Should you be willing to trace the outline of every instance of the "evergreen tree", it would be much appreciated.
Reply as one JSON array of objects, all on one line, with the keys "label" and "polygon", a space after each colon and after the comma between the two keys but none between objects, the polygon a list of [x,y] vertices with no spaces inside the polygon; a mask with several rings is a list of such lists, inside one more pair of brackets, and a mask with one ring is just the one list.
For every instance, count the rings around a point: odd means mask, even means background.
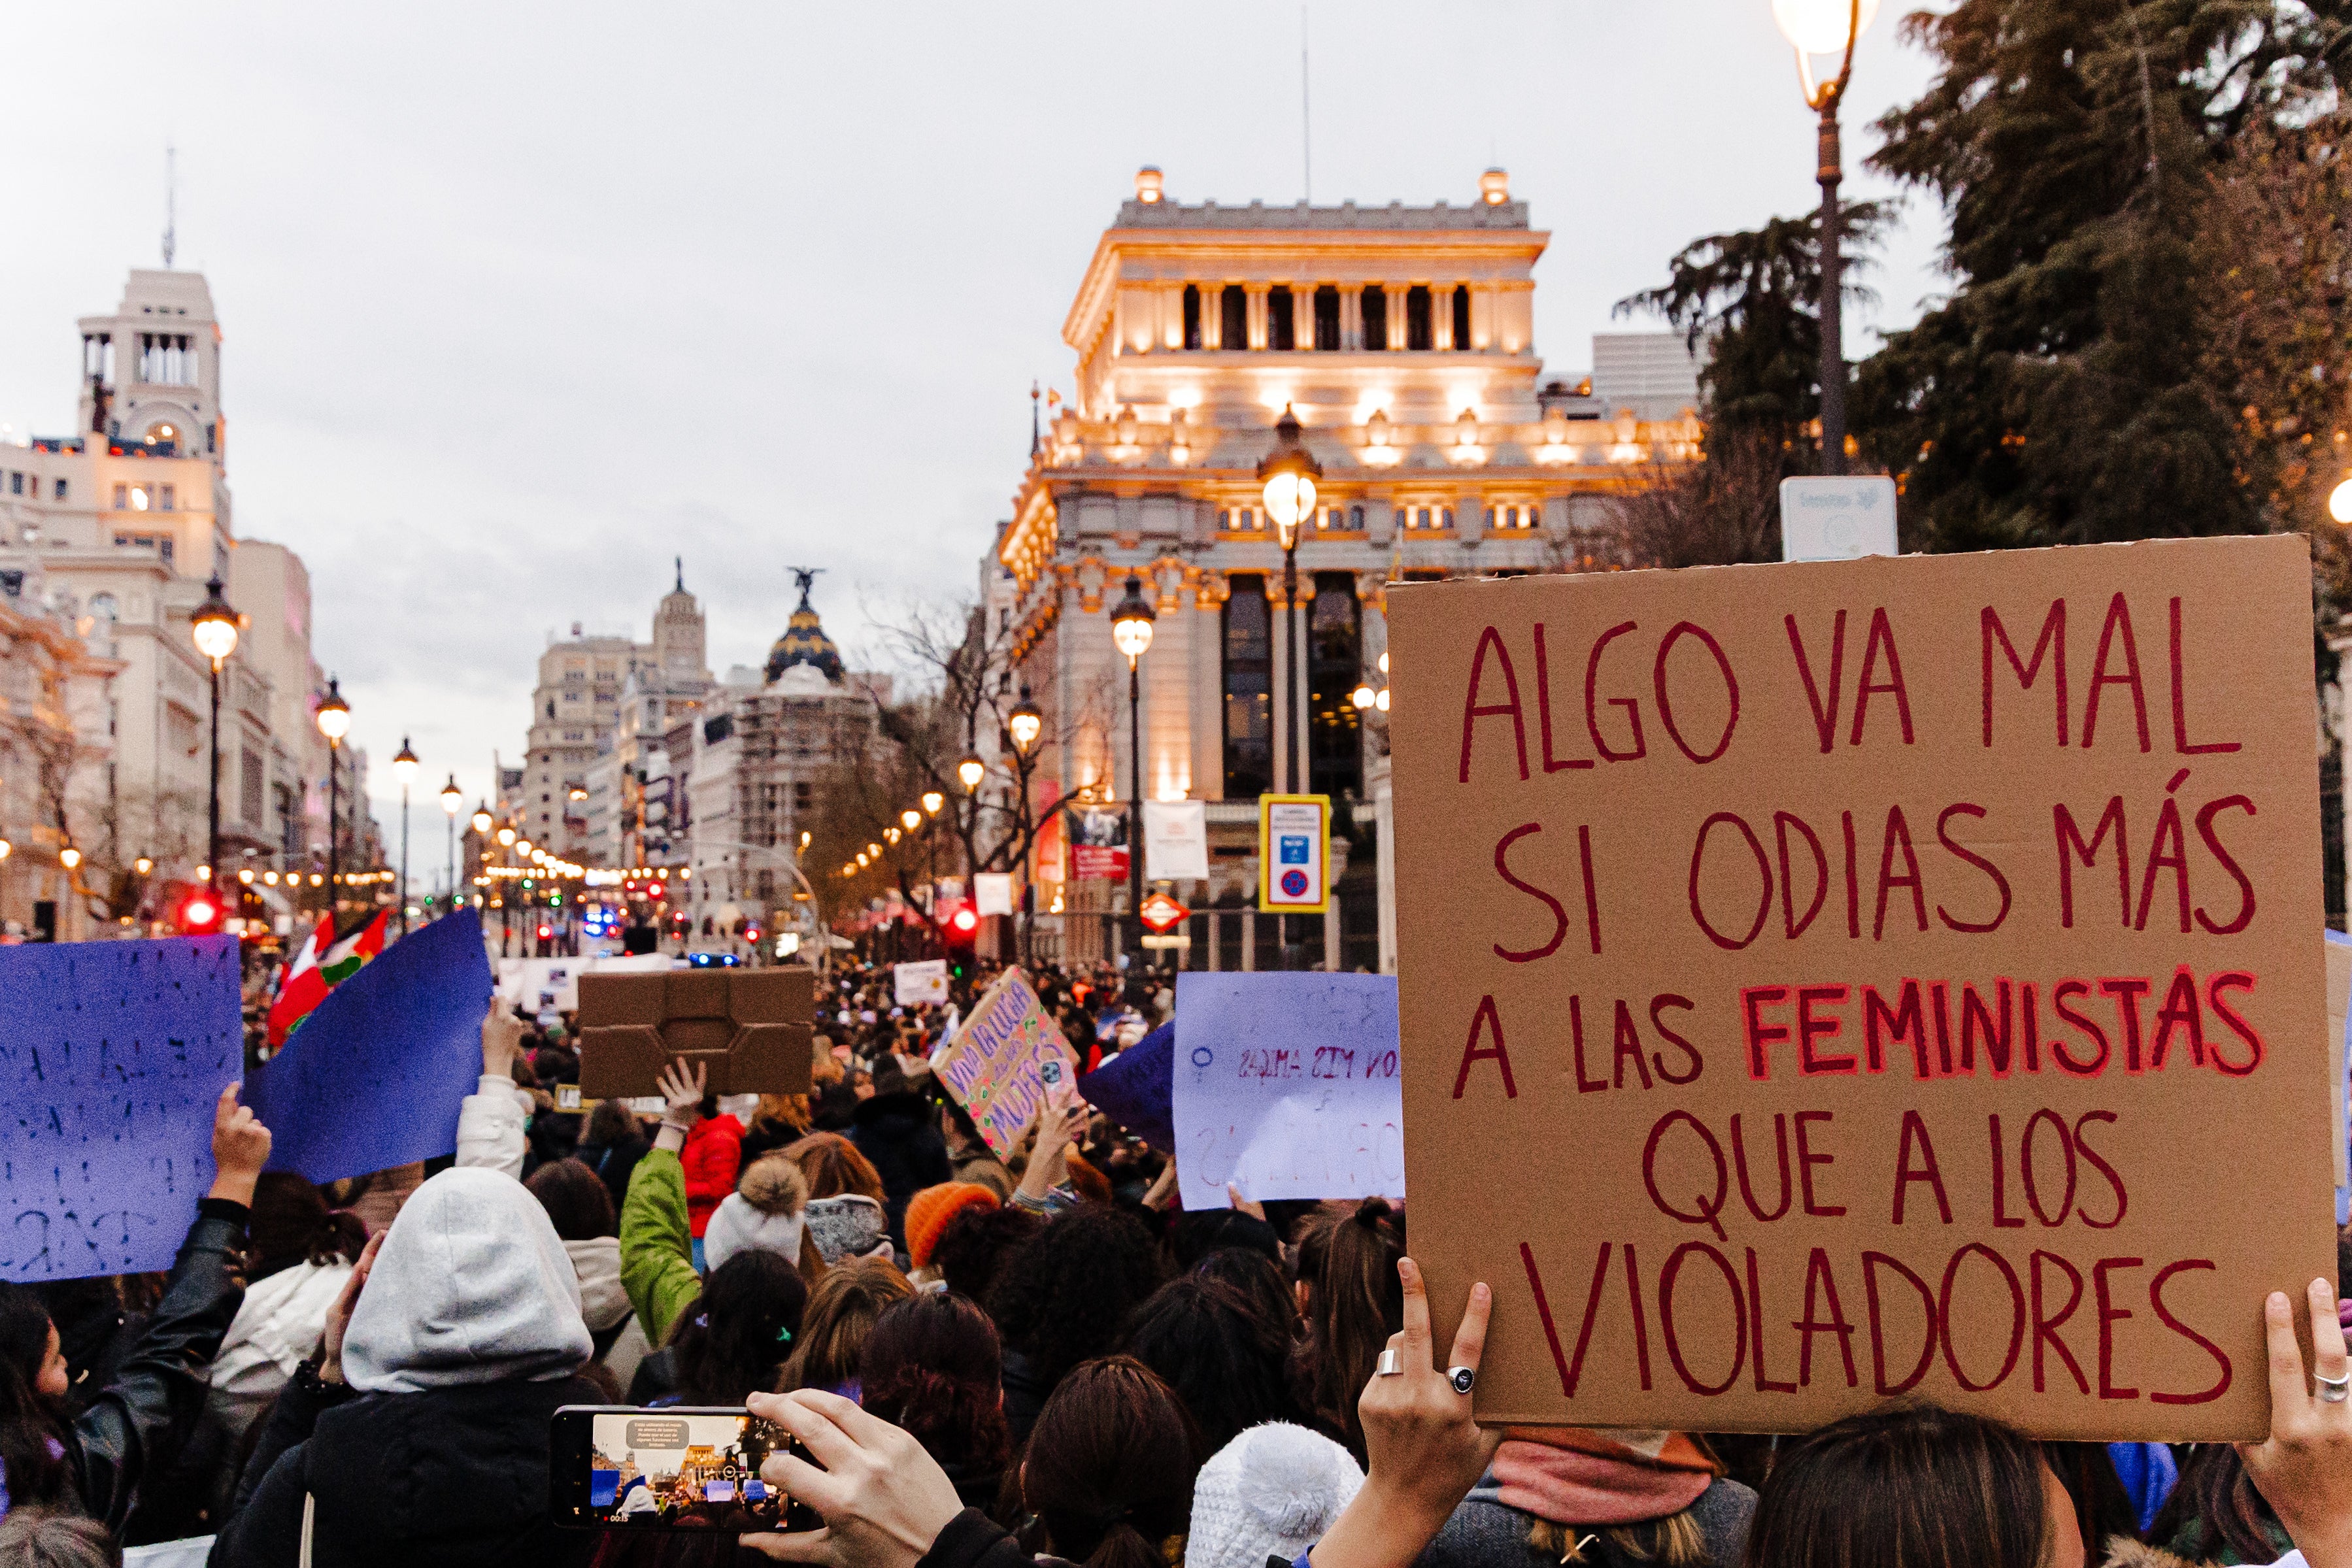
[{"label": "evergreen tree", "polygon": [[1905,33],[1938,60],[1941,72],[1919,101],[1885,115],[1874,168],[1937,195],[1951,224],[1945,256],[1955,290],[1862,365],[1853,408],[1864,449],[1901,477],[1909,544],[1951,549],[2240,531],[2258,526],[2259,511],[2236,464],[2235,411],[2212,374],[2207,279],[2196,238],[2217,170],[2231,157],[2233,139],[2276,110],[2288,84],[2334,27],[2342,0],[2303,5],[2263,0],[1964,0],[1946,14],[1915,14]]}]

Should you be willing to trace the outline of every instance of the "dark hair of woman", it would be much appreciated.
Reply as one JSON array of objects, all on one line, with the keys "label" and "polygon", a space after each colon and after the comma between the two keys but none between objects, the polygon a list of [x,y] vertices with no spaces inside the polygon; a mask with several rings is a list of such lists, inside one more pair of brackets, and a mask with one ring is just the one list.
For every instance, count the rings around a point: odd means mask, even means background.
[{"label": "dark hair of woman", "polygon": [[1178,1268],[1189,1270],[1216,1251],[1235,1249],[1252,1250],[1278,1264],[1282,1256],[1281,1239],[1272,1225],[1264,1219],[1229,1208],[1187,1211],[1175,1216],[1169,1226],[1169,1239]]},{"label": "dark hair of woman", "polygon": [[595,1172],[580,1159],[568,1157],[542,1164],[524,1184],[547,1212],[559,1239],[567,1242],[616,1236],[617,1225],[610,1193]]},{"label": "dark hair of woman", "polygon": [[1269,1421],[1295,1421],[1297,1416],[1289,1385],[1288,1360],[1291,1344],[1286,1319],[1267,1316],[1264,1304],[1229,1284],[1189,1275],[1164,1285],[1141,1305],[1127,1325],[1124,1350],[1160,1376],[1182,1402],[1199,1430],[1195,1463],[1202,1463],[1244,1429]]},{"label": "dark hair of woman", "polygon": [[595,1147],[610,1147],[625,1144],[640,1136],[636,1117],[625,1102],[614,1097],[598,1101],[586,1124],[583,1144]]},{"label": "dark hair of woman", "polygon": [[0,1281],[0,1461],[12,1506],[52,1501],[72,1490],[65,1461],[50,1447],[63,1426],[61,1410],[37,1388],[52,1330],[50,1316],[32,1290],[13,1282]]},{"label": "dark hair of woman", "polygon": [[258,1281],[301,1263],[355,1262],[368,1239],[364,1223],[347,1210],[331,1209],[320,1189],[306,1178],[290,1172],[264,1172],[258,1179],[248,1219],[247,1253],[249,1281]]},{"label": "dark hair of woman", "polygon": [[1296,1292],[1278,1264],[1263,1254],[1250,1249],[1226,1248],[1207,1253],[1189,1270],[1193,1278],[1221,1283],[1242,1292],[1271,1322],[1281,1324],[1286,1343],[1297,1337],[1299,1318]]},{"label": "dark hair of woman", "polygon": [[830,1269],[810,1299],[801,1342],[783,1368],[778,1387],[784,1391],[805,1388],[842,1390],[860,1381],[866,1341],[885,1308],[912,1294],[912,1286],[892,1264],[878,1259],[855,1259]]},{"label": "dark hair of woman", "polygon": [[993,1475],[1004,1467],[1011,1443],[1002,1408],[1001,1349],[994,1325],[975,1302],[950,1291],[919,1293],[891,1303],[880,1312],[863,1347],[860,1373],[863,1408],[908,1431],[943,1466],[975,1475]]},{"label": "dark hair of woman", "polygon": [[837,1134],[819,1132],[787,1145],[782,1152],[799,1164],[809,1181],[811,1200],[849,1194],[867,1197],[877,1202],[887,1202],[881,1177],[870,1161],[845,1138]]},{"label": "dark hair of woman", "polygon": [[1007,1346],[1023,1354],[1036,1382],[1049,1387],[1078,1363],[1111,1352],[1129,1316],[1163,1281],[1159,1249],[1140,1222],[1123,1211],[1102,1205],[1085,1205],[1053,1218],[1036,1237],[1005,1260],[985,1302]]},{"label": "dark hair of woman", "polygon": [[782,1364],[797,1347],[809,1300],[806,1287],[790,1260],[757,1249],[739,1252],[708,1277],[700,1299],[681,1316],[671,1336],[681,1404],[740,1406],[747,1394],[773,1389]]},{"label": "dark hair of woman", "polygon": [[1745,1547],[1748,1568],[2039,1568],[2050,1542],[2049,1499],[2038,1445],[2004,1425],[1986,1418],[1924,1406],[1899,1407],[1846,1418],[1785,1443],[1759,1497]]},{"label": "dark hair of woman", "polygon": [[1049,1552],[1090,1568],[1160,1568],[1181,1558],[1179,1542],[1189,1525],[1200,1438],[1180,1399],[1150,1370],[1131,1357],[1115,1356],[1087,1362],[1067,1374],[1045,1405],[1024,1453],[1020,1482],[1024,1506],[1043,1523]]},{"label": "dark hair of woman", "polygon": [[1373,1197],[1353,1205],[1339,1202],[1322,1204],[1302,1222],[1297,1240],[1297,1280],[1307,1287],[1305,1336],[1299,1347],[1299,1376],[1317,1420],[1340,1437],[1360,1466],[1366,1462],[1365,1442],[1356,1404],[1389,1337],[1402,1329],[1402,1292],[1397,1267],[1406,1249],[1402,1226],[1389,1202]]},{"label": "dark hair of woman", "polygon": [[992,1207],[967,1207],[947,1224],[932,1249],[931,1266],[946,1282],[948,1290],[984,1302],[1006,1260],[1042,1230],[1045,1220],[1034,1212],[1005,1204]]},{"label": "dark hair of woman", "polygon": [[2145,1533],[2147,1542],[2173,1551],[2175,1543],[2204,1559],[2220,1559],[2226,1553],[2243,1563],[2267,1563],[2284,1555],[2284,1532],[2249,1479],[2233,1446],[2226,1443],[2198,1444],[2182,1463],[2177,1483]]}]

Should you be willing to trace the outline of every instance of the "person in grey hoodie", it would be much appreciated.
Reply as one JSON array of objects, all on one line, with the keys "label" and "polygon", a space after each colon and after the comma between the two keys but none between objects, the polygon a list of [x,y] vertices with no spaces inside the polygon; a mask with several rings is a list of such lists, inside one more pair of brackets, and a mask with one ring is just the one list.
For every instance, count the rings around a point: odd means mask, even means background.
[{"label": "person in grey hoodie", "polygon": [[593,1353],[575,1269],[541,1203],[509,1176],[463,1166],[439,1174],[415,1190],[389,1230],[372,1242],[329,1319],[319,1361],[303,1363],[281,1396],[240,1485],[236,1512],[215,1540],[211,1568],[296,1568],[309,1538],[317,1565],[411,1563],[566,1568],[583,1562],[594,1538],[554,1530],[549,1503],[550,1417],[561,1405],[600,1403],[597,1387],[576,1375]]}]

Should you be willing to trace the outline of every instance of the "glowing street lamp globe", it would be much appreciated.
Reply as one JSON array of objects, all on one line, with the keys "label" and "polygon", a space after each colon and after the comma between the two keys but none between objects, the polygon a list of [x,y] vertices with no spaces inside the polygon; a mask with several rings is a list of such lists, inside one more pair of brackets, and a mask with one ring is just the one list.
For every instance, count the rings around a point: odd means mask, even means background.
[{"label": "glowing street lamp globe", "polygon": [[1800,52],[1813,55],[1841,55],[1872,25],[1879,5],[1874,0],[1771,0],[1774,20],[1784,37]]},{"label": "glowing street lamp globe", "polygon": [[[1025,758],[1042,733],[1045,718],[1024,687],[1021,703],[1013,709],[1006,721],[1006,727],[1016,749]],[[977,774],[967,779],[967,788],[977,788]],[[970,758],[967,765],[977,766],[977,758]]]},{"label": "glowing street lamp globe", "polygon": [[2343,525],[2352,525],[2352,476],[2348,476],[2331,492],[2328,501],[2328,509],[2333,520]]},{"label": "glowing street lamp globe", "polygon": [[456,784],[453,772],[449,777],[441,796],[446,814],[453,819],[458,815],[462,808],[462,793]]},{"label": "glowing street lamp globe", "polygon": [[921,805],[927,813],[936,816],[943,808],[946,797],[940,790],[925,791],[921,798]]},{"label": "glowing street lamp globe", "polygon": [[240,619],[223,598],[223,581],[216,574],[207,583],[208,596],[192,616],[192,634],[196,647],[216,666],[226,661],[235,650],[240,636]]},{"label": "glowing street lamp globe", "polygon": [[320,733],[333,746],[338,746],[350,731],[351,716],[348,703],[341,696],[338,679],[331,676],[328,692],[318,704],[315,718]]},{"label": "glowing street lamp globe", "polygon": [[1115,644],[1133,666],[1150,646],[1154,631],[1155,612],[1150,603],[1142,597],[1140,577],[1131,574],[1127,579],[1125,597],[1115,609],[1112,628]]},{"label": "glowing street lamp globe", "polygon": [[910,807],[900,813],[900,823],[907,832],[910,834],[919,827],[922,820],[921,813]]},{"label": "glowing street lamp globe", "polygon": [[1276,448],[1257,465],[1257,475],[1262,483],[1262,498],[1268,516],[1277,528],[1282,548],[1286,551],[1293,547],[1300,524],[1314,514],[1317,496],[1316,482],[1323,476],[1321,467],[1303,443],[1303,429],[1291,407],[1286,405],[1276,427]]},{"label": "glowing street lamp globe", "polygon": [[414,753],[407,737],[404,736],[402,747],[392,760],[391,766],[396,780],[405,791],[412,786],[420,768],[420,760]]}]

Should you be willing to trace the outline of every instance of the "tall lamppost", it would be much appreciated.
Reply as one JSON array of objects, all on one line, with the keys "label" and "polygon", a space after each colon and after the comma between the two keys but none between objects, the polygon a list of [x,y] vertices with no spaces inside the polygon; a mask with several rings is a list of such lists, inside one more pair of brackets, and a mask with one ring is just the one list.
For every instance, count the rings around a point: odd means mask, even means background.
[{"label": "tall lamppost", "polygon": [[[1294,699],[1303,674],[1295,631],[1298,599],[1296,551],[1302,525],[1314,515],[1320,466],[1304,444],[1302,427],[1287,404],[1276,426],[1276,448],[1256,466],[1266,512],[1276,527],[1284,556],[1283,647],[1285,652],[1285,676],[1277,711],[1284,716],[1282,754],[1276,765],[1276,779],[1290,782],[1292,792],[1307,793],[1312,775],[1302,766],[1303,778],[1289,779],[1293,758],[1312,754],[1304,733],[1307,714]],[[1277,946],[1285,967],[1288,966],[1287,917],[1277,914]]]},{"label": "tall lamppost", "polygon": [[420,768],[420,759],[414,754],[408,736],[404,735],[402,747],[393,758],[392,768],[401,788],[403,828],[398,895],[401,915],[400,928],[404,936],[408,927],[408,857],[410,836],[410,800],[412,785]]},{"label": "tall lamppost", "polygon": [[[512,936],[511,926],[512,902],[517,883],[515,879],[509,878],[509,886],[501,889],[499,901],[502,921],[501,957],[509,956]],[[502,850],[510,849],[518,838],[516,830],[509,825],[499,827],[495,838]]]},{"label": "tall lamppost", "polygon": [[[1842,323],[1841,145],[1839,106],[1850,80],[1855,42],[1874,17],[1878,0],[1771,0],[1775,22],[1796,51],[1805,102],[1820,115],[1817,177],[1822,195],[1818,226],[1821,265],[1820,320],[1820,397],[1822,472],[1834,476],[1846,473],[1845,451],[1847,371],[1843,356]],[[1816,81],[1811,66],[1815,56],[1840,56],[1840,67],[1832,79]]]},{"label": "tall lamppost", "polygon": [[224,599],[222,579],[215,574],[207,584],[207,597],[192,616],[192,634],[198,650],[209,660],[211,723],[206,881],[217,887],[220,863],[220,743],[221,675],[225,661],[233,653],[240,636],[241,620]]},{"label": "tall lamppost", "polygon": [[447,855],[449,869],[448,892],[450,900],[449,912],[455,912],[457,896],[456,850],[455,843],[457,819],[462,809],[462,794],[456,783],[452,773],[440,795],[446,820]]},{"label": "tall lamppost", "polygon": [[340,695],[339,681],[331,675],[328,690],[316,707],[315,719],[318,728],[330,746],[329,876],[327,891],[327,921],[331,946],[336,936],[340,877],[340,810],[338,762],[341,743],[350,731],[351,718],[348,704]]},{"label": "tall lamppost", "polygon": [[[1023,687],[1020,701],[1006,717],[1005,729],[1016,758],[1017,821],[1023,831],[1024,843],[1029,843],[1031,803],[1029,785],[1034,751],[1044,729],[1044,716],[1032,700],[1027,686]],[[1024,966],[1034,966],[1034,883],[1029,864],[1023,867],[1023,959]],[[978,780],[977,758],[969,758],[966,765],[975,768],[966,787],[976,788]]]},{"label": "tall lamppost", "polygon": [[[1139,662],[1152,642],[1155,616],[1152,605],[1141,594],[1141,580],[1132,573],[1127,580],[1125,599],[1115,608],[1112,629],[1115,643],[1129,664],[1130,731],[1130,784],[1129,808],[1129,914],[1139,938],[1142,872],[1142,843]],[[1142,950],[1139,943],[1136,953],[1139,968]]]}]

